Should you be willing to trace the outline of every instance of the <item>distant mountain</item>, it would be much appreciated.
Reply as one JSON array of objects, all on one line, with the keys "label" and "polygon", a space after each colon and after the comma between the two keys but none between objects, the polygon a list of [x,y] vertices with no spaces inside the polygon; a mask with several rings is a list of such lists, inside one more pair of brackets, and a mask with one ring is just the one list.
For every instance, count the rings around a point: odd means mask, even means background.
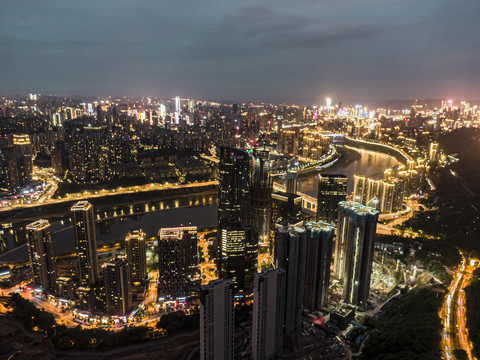
[{"label": "distant mountain", "polygon": [[427,105],[428,108],[433,108],[437,107],[437,108],[441,107],[442,99],[425,99],[417,100],[413,99],[407,100],[393,99],[395,100],[389,100],[380,102],[373,105],[373,108],[382,108],[399,110],[404,109],[410,109],[412,105],[416,104],[421,105]]}]

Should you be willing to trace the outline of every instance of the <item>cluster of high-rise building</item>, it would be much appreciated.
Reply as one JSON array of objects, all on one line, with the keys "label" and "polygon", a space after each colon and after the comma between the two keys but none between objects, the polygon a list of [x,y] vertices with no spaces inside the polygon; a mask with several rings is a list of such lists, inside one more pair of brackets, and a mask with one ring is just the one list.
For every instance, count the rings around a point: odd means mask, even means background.
[{"label": "cluster of high-rise building", "polygon": [[[252,359],[271,359],[281,355],[283,346],[283,337],[292,335],[302,329],[302,313],[304,309],[319,310],[327,304],[329,292],[331,261],[334,252],[335,276],[343,282],[343,301],[348,304],[355,304],[365,303],[369,295],[376,227],[379,212],[375,209],[352,201],[341,201],[338,205],[337,240],[333,251],[333,241],[336,227],[326,222],[308,222],[303,225],[290,225],[277,227],[275,241],[275,267],[255,273],[253,291]],[[234,297],[237,291],[235,285],[238,280],[234,275],[228,278],[215,280],[201,287],[201,304],[200,308],[201,327],[201,359],[233,359],[232,340],[234,332]]]},{"label": "cluster of high-rise building", "polygon": [[417,160],[417,162],[409,161],[407,165],[401,165],[397,168],[396,172],[392,169],[385,170],[383,179],[370,178],[360,175],[355,175],[354,179],[353,200],[365,205],[368,205],[377,209],[382,213],[387,214],[397,212],[402,210],[403,202],[404,198],[421,192],[424,188],[426,180],[426,169],[424,160]]},{"label": "cluster of high-rise building", "polygon": [[[142,294],[147,279],[146,236],[142,230],[133,230],[125,236],[125,255],[116,257],[100,265],[98,260],[93,205],[84,200],[73,205],[72,209],[76,248],[76,258],[77,262],[76,279],[56,275],[55,256],[53,248],[51,226],[47,220],[39,220],[27,226],[27,237],[28,249],[33,276],[33,284],[36,289],[48,291],[68,300],[75,301],[78,308],[93,310],[95,289],[101,288],[105,292],[104,309],[108,314],[125,315],[132,309],[136,294]],[[189,227],[159,228],[158,237],[159,277],[158,284],[158,299],[163,302],[176,302],[185,303],[187,298],[193,294],[198,294],[200,279],[198,268],[197,229],[194,225]],[[256,253],[256,249],[248,247],[247,251]]]},{"label": "cluster of high-rise building", "polygon": [[279,128],[278,131],[277,152],[284,154],[298,155],[305,158],[314,159],[319,159],[320,157],[328,152],[330,144],[330,139],[322,134],[322,132],[318,131],[313,127],[291,126],[293,127]]},{"label": "cluster of high-rise building", "polygon": [[96,287],[103,288],[105,293],[104,303],[106,313],[117,315],[126,315],[132,308],[132,289],[147,279],[145,234],[140,230],[134,230],[126,235],[126,256],[113,259],[100,266],[98,260],[93,207],[89,202],[82,201],[74,204],[72,208],[74,229],[76,245],[77,275],[76,282],[72,277],[57,276],[51,226],[47,220],[39,220],[26,226],[28,251],[33,275],[33,284],[36,289],[56,294],[62,298],[75,301],[78,307],[90,310],[94,308],[94,293]]},{"label": "cluster of high-rise building", "polygon": [[0,151],[0,171],[3,175],[6,187],[14,191],[18,191],[22,186],[32,182],[33,166],[33,147],[29,135],[22,134],[24,135],[12,135],[8,136],[8,145]]}]

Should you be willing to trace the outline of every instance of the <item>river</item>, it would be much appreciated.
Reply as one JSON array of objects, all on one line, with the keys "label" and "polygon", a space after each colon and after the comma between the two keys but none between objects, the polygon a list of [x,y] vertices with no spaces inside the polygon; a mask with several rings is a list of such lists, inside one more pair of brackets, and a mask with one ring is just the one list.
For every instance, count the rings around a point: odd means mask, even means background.
[{"label": "river", "polygon": [[[148,237],[156,235],[160,227],[164,227],[188,225],[196,225],[199,229],[216,226],[217,220],[217,198],[214,194],[210,196],[186,195],[172,199],[125,206],[99,208],[94,211],[97,220],[96,229],[97,245],[117,242],[123,239],[127,232],[136,229],[142,229]],[[401,165],[394,157],[381,153],[359,149],[343,149],[341,160],[321,173],[338,173],[346,175],[349,179],[353,179],[353,174],[362,174],[369,177],[382,177],[385,169]],[[28,258],[26,246],[25,227],[27,222],[18,221],[12,224],[2,224],[0,231],[0,255],[0,262],[10,262],[24,260]],[[71,214],[66,214],[62,217],[49,219],[52,225],[54,248],[56,255],[75,251],[74,231],[73,233]],[[315,172],[299,178],[298,190],[316,197],[318,179]],[[353,181],[349,181],[347,190],[350,194],[353,189]]]}]

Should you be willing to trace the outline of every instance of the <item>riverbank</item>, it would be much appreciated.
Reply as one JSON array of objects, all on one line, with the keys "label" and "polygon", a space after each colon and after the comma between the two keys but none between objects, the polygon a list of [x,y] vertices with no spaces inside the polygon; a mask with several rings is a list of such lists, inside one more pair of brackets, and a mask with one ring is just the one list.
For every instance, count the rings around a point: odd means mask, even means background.
[{"label": "riverbank", "polygon": [[177,197],[196,195],[204,196],[216,194],[218,185],[214,184],[200,185],[185,187],[180,186],[163,189],[156,189],[152,190],[146,189],[137,189],[127,193],[112,193],[101,195],[102,194],[66,199],[63,201],[55,201],[51,203],[41,204],[16,208],[9,210],[4,210],[0,212],[0,220],[4,223],[15,223],[16,221],[35,220],[39,218],[50,218],[56,216],[61,216],[69,212],[74,203],[81,201],[88,201],[97,209],[120,206],[127,204],[135,204],[153,201],[166,200]]}]

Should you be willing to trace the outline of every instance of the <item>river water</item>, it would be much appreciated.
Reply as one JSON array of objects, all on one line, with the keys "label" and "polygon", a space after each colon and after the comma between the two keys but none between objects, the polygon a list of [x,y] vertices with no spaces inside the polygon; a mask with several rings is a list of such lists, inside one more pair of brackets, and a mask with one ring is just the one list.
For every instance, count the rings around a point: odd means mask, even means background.
[{"label": "river water", "polygon": [[[97,245],[117,242],[123,239],[128,231],[141,228],[149,237],[157,234],[159,228],[164,227],[188,225],[196,225],[199,229],[216,226],[217,220],[217,197],[213,195],[202,196],[198,195],[185,195],[177,198],[140,204],[100,208],[94,210],[97,221],[96,228]],[[385,169],[401,165],[394,157],[381,153],[359,149],[344,149],[344,154],[337,163],[321,172],[333,174],[337,173],[346,175],[351,180],[355,174],[362,174],[369,177],[381,178]],[[0,255],[0,263],[24,260],[28,258],[26,246],[25,228],[26,222],[19,221],[12,224],[2,224],[0,231]],[[66,214],[62,217],[49,219],[52,225],[54,248],[56,255],[75,251],[74,231],[73,233],[71,214]],[[317,173],[311,173],[300,178],[298,186],[299,190],[312,196],[316,196],[318,181]],[[353,181],[349,181],[347,190],[350,194],[353,189]],[[355,151],[360,153],[361,157],[356,156]]]}]

